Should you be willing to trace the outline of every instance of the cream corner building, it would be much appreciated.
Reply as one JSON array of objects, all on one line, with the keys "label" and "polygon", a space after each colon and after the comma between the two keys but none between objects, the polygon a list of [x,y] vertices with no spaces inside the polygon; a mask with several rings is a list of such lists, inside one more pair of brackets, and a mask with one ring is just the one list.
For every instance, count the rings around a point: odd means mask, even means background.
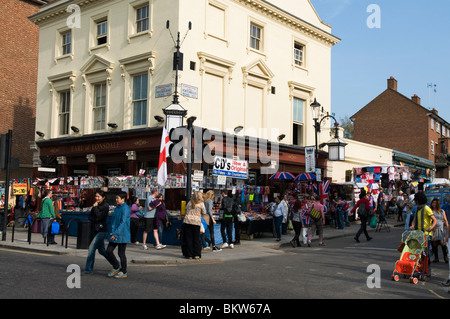
[{"label": "cream corner building", "polygon": [[[163,88],[174,91],[174,78],[173,63],[174,43],[165,22],[170,20],[170,29],[175,39],[178,30],[181,34],[184,68],[179,73],[179,92],[188,87],[190,94],[181,95],[179,101],[189,116],[197,116],[196,125],[228,132],[237,126],[243,126],[245,135],[275,139],[280,134],[286,134],[283,144],[314,145],[314,131],[310,105],[316,97],[328,113],[331,109],[331,48],[341,40],[331,34],[331,27],[322,22],[309,1],[255,0],[76,0],[57,0],[42,7],[41,12],[29,18],[40,26],[40,44],[36,130],[44,133],[46,139],[52,139],[160,126],[154,117],[163,115],[162,109],[171,104],[172,98]],[[190,21],[193,27],[184,39]],[[108,123],[115,123],[118,128],[111,128]],[[323,132],[320,138],[323,142],[327,137]]]}]

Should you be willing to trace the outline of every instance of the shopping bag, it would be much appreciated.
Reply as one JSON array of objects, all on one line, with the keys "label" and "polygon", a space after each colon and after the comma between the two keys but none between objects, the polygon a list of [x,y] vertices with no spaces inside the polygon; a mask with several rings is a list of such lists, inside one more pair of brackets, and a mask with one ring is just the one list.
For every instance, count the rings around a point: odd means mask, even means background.
[{"label": "shopping bag", "polygon": [[52,223],[51,230],[51,234],[53,235],[58,234],[60,229],[60,225],[59,222],[55,221]]},{"label": "shopping bag", "polygon": [[376,228],[377,224],[377,218],[375,215],[371,217],[370,223],[370,227],[372,228]]}]

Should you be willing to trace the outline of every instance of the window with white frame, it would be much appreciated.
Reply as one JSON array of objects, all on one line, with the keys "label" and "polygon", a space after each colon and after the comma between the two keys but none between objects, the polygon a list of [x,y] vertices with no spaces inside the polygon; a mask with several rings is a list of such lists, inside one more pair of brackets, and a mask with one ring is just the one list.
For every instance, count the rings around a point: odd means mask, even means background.
[{"label": "window with white frame", "polygon": [[93,115],[94,131],[103,130],[105,129],[106,116],[106,112],[107,86],[106,82],[102,82],[104,83],[99,83],[94,85],[94,96]]},{"label": "window with white frame", "polygon": [[105,19],[101,19],[101,20],[96,22],[96,30],[97,28],[96,35],[96,45],[102,45],[107,43],[108,31],[108,22],[106,18]]},{"label": "window with white frame", "polygon": [[295,145],[303,145],[303,138],[304,118],[304,109],[305,101],[302,99],[295,97],[293,99],[293,139],[292,143]]},{"label": "window with white frame", "polygon": [[138,33],[143,32],[149,30],[149,6],[148,4],[141,7],[137,8],[136,9],[136,32]]},{"label": "window with white frame", "polygon": [[64,55],[68,55],[72,53],[72,32],[70,31],[68,31],[61,34],[61,38],[62,42],[61,47],[61,54]]},{"label": "window with white frame", "polygon": [[304,62],[305,46],[302,44],[298,42],[294,42],[294,61],[295,65],[303,67],[304,66]]},{"label": "window with white frame", "polygon": [[67,135],[69,134],[70,118],[70,90],[68,90],[59,93],[60,102],[59,105],[59,115],[58,113],[59,121],[59,135]]},{"label": "window with white frame", "polygon": [[435,152],[435,146],[433,141],[432,140],[430,144],[431,148],[431,154],[434,154]]},{"label": "window with white frame", "polygon": [[439,122],[436,122],[436,132],[439,133],[440,133],[440,126],[441,126]]},{"label": "window with white frame", "polygon": [[434,130],[434,120],[435,119],[431,118],[431,130]]},{"label": "window with white frame", "polygon": [[138,126],[146,125],[147,123],[148,96],[148,73],[144,74],[133,76],[133,125]]},{"label": "window with white frame", "polygon": [[260,51],[262,50],[263,46],[262,47],[262,42],[263,28],[260,26],[252,22],[250,25],[250,48]]}]

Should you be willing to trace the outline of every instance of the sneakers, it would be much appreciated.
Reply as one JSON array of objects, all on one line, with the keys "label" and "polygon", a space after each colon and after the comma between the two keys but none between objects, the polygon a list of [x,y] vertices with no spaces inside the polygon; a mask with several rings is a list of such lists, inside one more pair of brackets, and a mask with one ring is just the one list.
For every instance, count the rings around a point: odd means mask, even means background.
[{"label": "sneakers", "polygon": [[117,273],[114,277],[114,278],[119,279],[123,278],[127,278],[127,273],[124,273],[121,271]]},{"label": "sneakers", "polygon": [[229,244],[228,246],[228,243],[224,243],[221,248],[224,249],[224,248],[228,248]]},{"label": "sneakers", "polygon": [[213,252],[219,252],[223,249],[216,247],[218,246],[214,246],[212,249]]},{"label": "sneakers", "polygon": [[231,249],[235,248],[234,247],[234,244],[230,244],[229,247]]},{"label": "sneakers", "polygon": [[148,250],[147,244],[146,246],[145,244],[143,245],[142,246],[144,250]]},{"label": "sneakers", "polygon": [[114,269],[110,271],[112,272],[109,272],[107,276],[111,278],[115,276],[121,272],[120,269],[120,268],[118,269]]},{"label": "sneakers", "polygon": [[157,250],[163,249],[167,246],[165,245],[160,244],[155,247]]}]

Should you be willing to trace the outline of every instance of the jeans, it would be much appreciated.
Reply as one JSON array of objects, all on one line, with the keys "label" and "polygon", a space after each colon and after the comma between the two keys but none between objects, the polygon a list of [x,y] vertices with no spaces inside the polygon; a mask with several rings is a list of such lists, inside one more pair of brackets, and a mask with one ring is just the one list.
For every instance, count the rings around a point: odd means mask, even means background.
[{"label": "jeans", "polygon": [[339,224],[338,228],[341,229],[345,228],[344,227],[344,210],[340,208],[338,208],[337,211],[337,215],[339,219]]},{"label": "jeans", "polygon": [[92,273],[94,265],[95,259],[95,255],[97,249],[99,253],[99,254],[107,258],[106,252],[104,244],[104,241],[107,237],[108,232],[100,232],[95,235],[90,244],[84,272],[87,273]]},{"label": "jeans", "polygon": [[409,229],[410,221],[412,213],[409,213],[403,212],[403,219],[405,223],[404,228],[405,231],[408,231]]},{"label": "jeans", "polygon": [[55,235],[49,234],[48,234],[48,230],[51,223],[52,223],[53,219],[47,218],[42,218],[41,221],[41,233],[44,239],[47,239],[47,235],[50,235],[48,237],[49,243],[55,242],[54,241],[54,239]]},{"label": "jeans", "polygon": [[283,218],[283,216],[277,216],[279,217],[274,217],[274,224],[276,232],[277,239],[281,239],[281,229]]}]

